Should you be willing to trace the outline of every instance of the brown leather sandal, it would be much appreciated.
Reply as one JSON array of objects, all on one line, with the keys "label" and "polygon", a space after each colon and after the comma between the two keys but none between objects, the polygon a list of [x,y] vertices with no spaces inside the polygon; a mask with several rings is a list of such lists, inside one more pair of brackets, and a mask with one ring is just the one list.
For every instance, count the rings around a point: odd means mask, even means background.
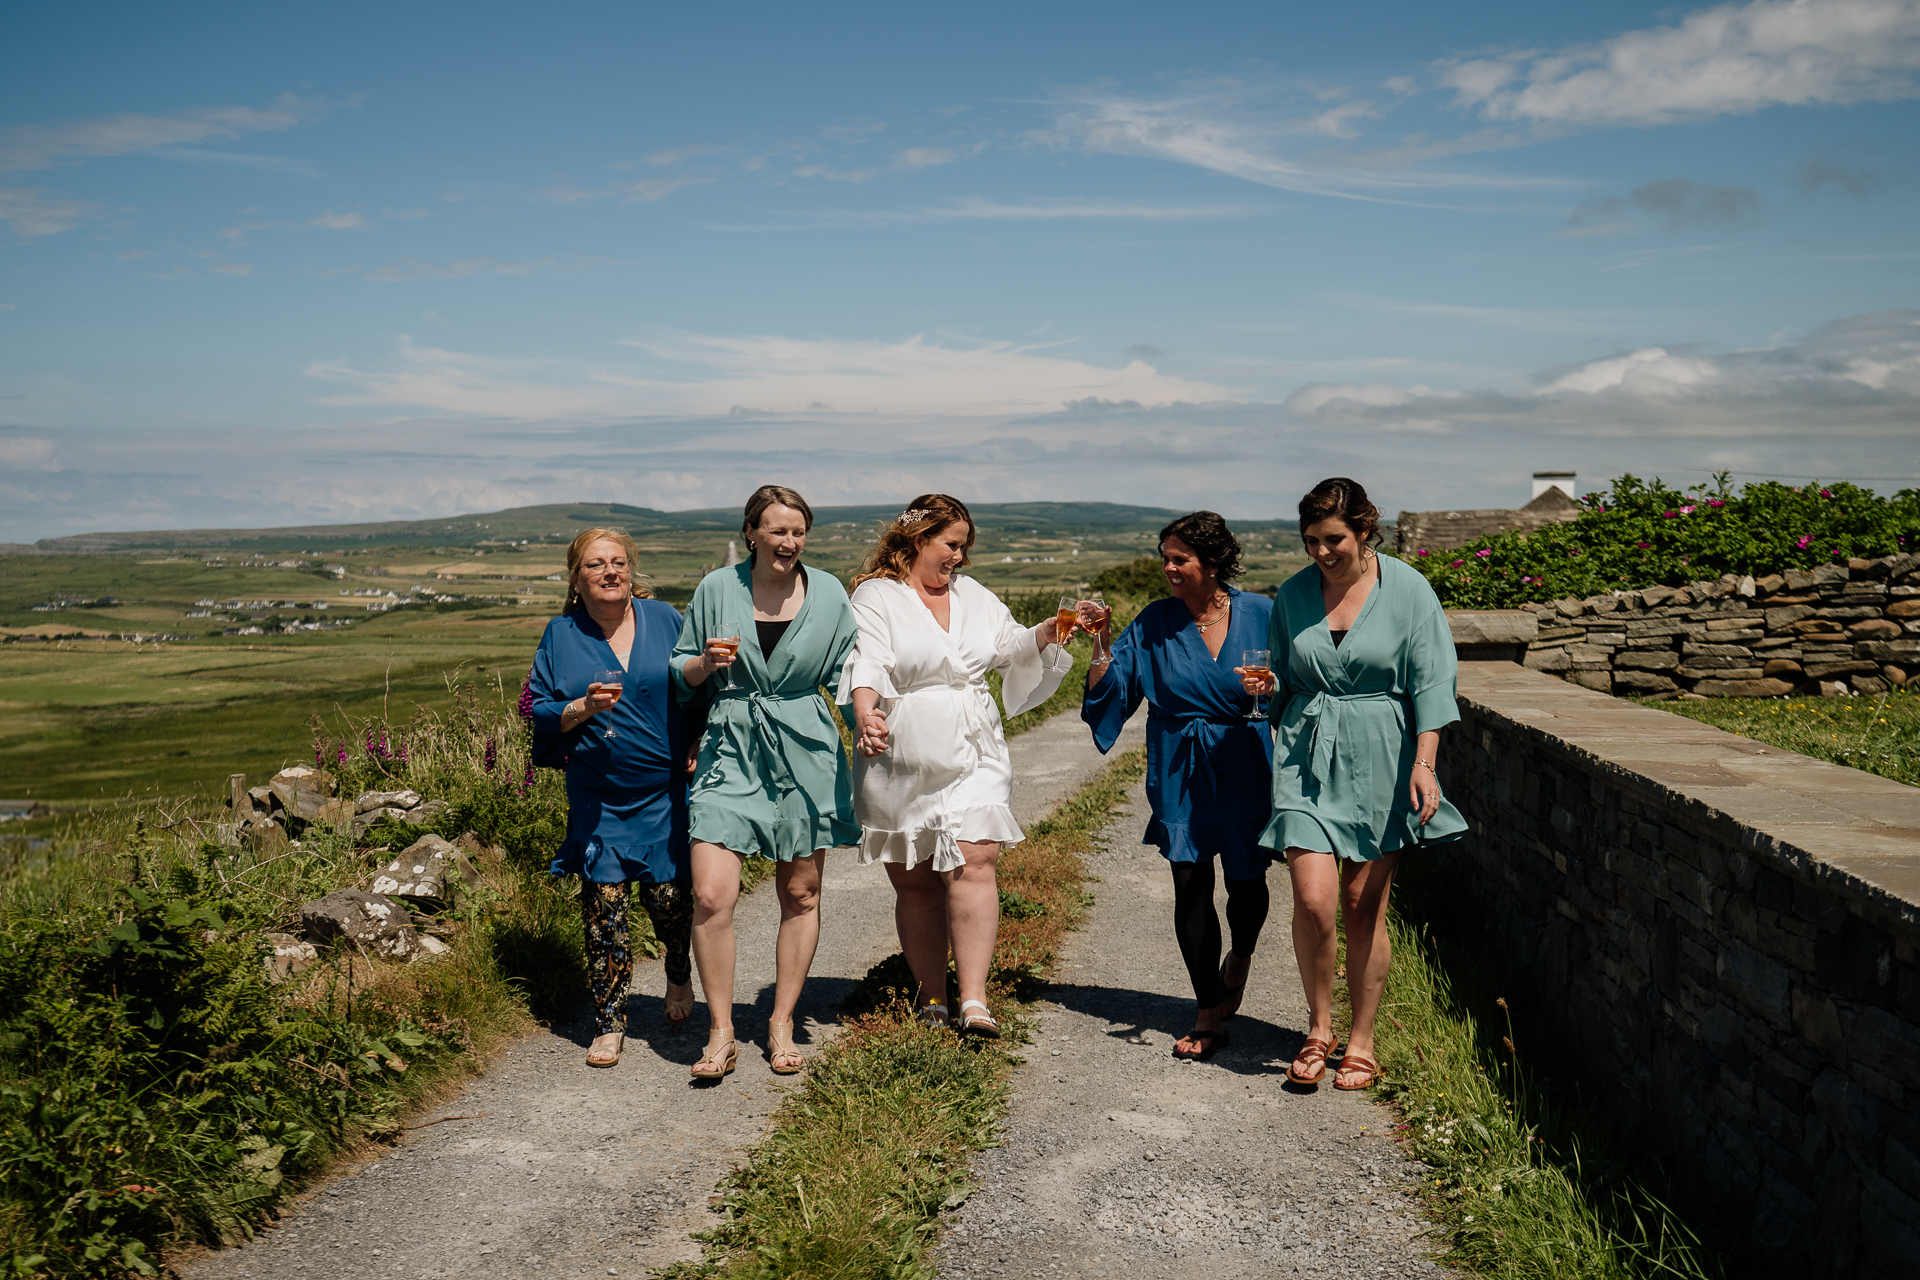
[{"label": "brown leather sandal", "polygon": [[[1316,1085],[1324,1078],[1327,1068],[1327,1060],[1340,1046],[1340,1037],[1335,1032],[1329,1041],[1318,1037],[1309,1037],[1288,1068],[1287,1077],[1292,1082],[1303,1085]],[[1303,1064],[1307,1067],[1306,1073],[1300,1070]]]},{"label": "brown leather sandal", "polygon": [[[1378,1064],[1368,1057],[1349,1052],[1344,1058],[1336,1073],[1334,1089],[1344,1091],[1362,1091],[1370,1088],[1380,1079],[1382,1072]],[[1349,1071],[1365,1072],[1366,1080],[1356,1084],[1340,1083],[1339,1073]]]}]

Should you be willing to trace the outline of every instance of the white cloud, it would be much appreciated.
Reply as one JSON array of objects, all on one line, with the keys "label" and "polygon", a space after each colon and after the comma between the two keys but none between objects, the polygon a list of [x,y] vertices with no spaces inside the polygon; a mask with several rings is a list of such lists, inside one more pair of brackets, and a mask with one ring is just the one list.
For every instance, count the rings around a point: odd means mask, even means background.
[{"label": "white cloud", "polygon": [[1775,105],[1839,104],[1906,99],[1920,94],[1920,0],[1756,0],[1692,12],[1677,25],[1628,32],[1605,41],[1546,52],[1528,51],[1453,63],[1442,70],[1441,81],[1456,92],[1458,105],[1476,108],[1485,119],[1557,126],[1652,125],[1718,115],[1751,113]]},{"label": "white cloud", "polygon": [[336,213],[329,210],[309,220],[309,224],[331,230],[362,230],[368,227],[367,219],[359,212]]},{"label": "white cloud", "polygon": [[622,202],[652,202],[661,200],[686,187],[713,183],[715,179],[709,177],[686,176],[677,178],[655,179],[644,179],[617,185],[616,192]]},{"label": "white cloud", "polygon": [[213,273],[239,277],[251,276],[255,268],[250,264],[225,263],[210,265],[208,269]]},{"label": "white cloud", "polygon": [[1710,360],[1675,356],[1661,347],[1639,349],[1623,356],[1591,361],[1555,379],[1544,387],[1542,394],[1568,392],[1592,395],[1613,390],[1640,397],[1670,397],[1685,389],[1714,381],[1719,371]]},{"label": "white cloud", "polygon": [[56,195],[48,196],[43,188],[0,187],[0,220],[16,235],[27,238],[64,232],[96,214],[96,206],[86,201]]},{"label": "white cloud", "polygon": [[1490,327],[1516,329],[1529,332],[1592,332],[1602,327],[1598,313],[1584,311],[1529,308],[1498,308],[1453,304],[1430,303],[1357,294],[1335,295],[1335,300],[1357,308],[1403,314],[1431,316],[1448,320]]},{"label": "white cloud", "polygon": [[894,168],[903,171],[910,171],[949,164],[956,158],[954,152],[944,147],[917,147],[901,150],[894,158]]},{"label": "white cloud", "polygon": [[765,336],[729,337],[675,333],[623,341],[639,355],[635,368],[502,359],[400,344],[389,363],[365,369],[342,362],[317,363],[308,370],[315,377],[357,388],[327,403],[395,405],[417,409],[526,419],[576,415],[724,415],[741,406],[759,414],[916,414],[963,415],[1046,412],[1086,399],[1154,405],[1225,399],[1229,392],[1217,386],[1161,374],[1139,359],[1117,369],[1096,366],[1035,346],[1005,342],[961,345],[931,342],[921,335],[902,342],[823,341]]},{"label": "white cloud", "polygon": [[316,100],[302,100],[288,93],[269,107],[217,106],[164,116],[124,113],[98,118],[10,126],[0,131],[0,171],[28,170],[216,139],[229,139],[260,131],[282,131],[325,114],[329,104]]},{"label": "white cloud", "polygon": [[59,469],[55,457],[55,445],[51,439],[26,436],[0,436],[0,464],[24,471],[53,471]]}]

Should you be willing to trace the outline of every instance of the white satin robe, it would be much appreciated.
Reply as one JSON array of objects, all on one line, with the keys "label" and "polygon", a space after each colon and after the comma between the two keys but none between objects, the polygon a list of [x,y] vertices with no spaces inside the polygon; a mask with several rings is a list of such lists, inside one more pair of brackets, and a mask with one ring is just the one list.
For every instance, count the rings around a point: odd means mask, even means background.
[{"label": "white satin robe", "polygon": [[1015,843],[1025,838],[1010,810],[1012,767],[1001,720],[985,677],[991,669],[1003,672],[1002,698],[1009,716],[1037,707],[1055,692],[1073,661],[1058,644],[1040,651],[1034,631],[1021,626],[994,592],[966,577],[955,576],[950,589],[950,628],[944,631],[912,586],[885,578],[865,581],[850,596],[860,636],[843,666],[836,700],[850,712],[853,689],[874,688],[888,720],[890,749],[875,758],[855,755],[855,814],[863,830],[858,851],[862,864],[881,860],[913,866],[930,859],[936,872],[964,866],[959,841]]}]

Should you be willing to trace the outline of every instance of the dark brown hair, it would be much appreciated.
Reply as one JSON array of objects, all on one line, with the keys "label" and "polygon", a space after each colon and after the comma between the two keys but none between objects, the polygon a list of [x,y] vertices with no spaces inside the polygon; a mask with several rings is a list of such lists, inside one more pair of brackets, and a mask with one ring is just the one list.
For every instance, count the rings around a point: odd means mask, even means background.
[{"label": "dark brown hair", "polygon": [[1363,486],[1359,482],[1343,477],[1334,477],[1322,481],[1301,499],[1298,506],[1299,524],[1302,537],[1311,525],[1329,519],[1340,519],[1366,545],[1379,545],[1379,510],[1371,503]]},{"label": "dark brown hair", "polygon": [[1202,563],[1223,584],[1241,573],[1241,546],[1223,518],[1216,513],[1203,510],[1179,517],[1165,526],[1159,533],[1159,543],[1163,546],[1168,537],[1177,537],[1191,548]]},{"label": "dark brown hair", "polygon": [[[886,523],[853,580],[854,587],[869,579],[878,578],[906,581],[921,548],[932,538],[954,523],[963,522],[967,525],[966,550],[970,551],[978,533],[969,510],[958,498],[930,492],[914,498],[903,512]],[[964,553],[960,568],[965,568],[971,561]]]},{"label": "dark brown hair", "polygon": [[745,505],[741,530],[743,537],[749,537],[757,528],[765,512],[773,505],[784,505],[801,512],[807,531],[811,530],[814,519],[810,506],[798,492],[790,487],[774,485],[763,485],[755,490]]},{"label": "dark brown hair", "polygon": [[632,597],[650,599],[655,597],[649,580],[637,570],[638,548],[632,537],[622,530],[607,528],[590,528],[577,535],[569,546],[567,554],[567,573],[568,589],[563,612],[570,612],[584,603],[577,584],[579,572],[590,546],[599,541],[609,541],[621,546],[627,557]]}]

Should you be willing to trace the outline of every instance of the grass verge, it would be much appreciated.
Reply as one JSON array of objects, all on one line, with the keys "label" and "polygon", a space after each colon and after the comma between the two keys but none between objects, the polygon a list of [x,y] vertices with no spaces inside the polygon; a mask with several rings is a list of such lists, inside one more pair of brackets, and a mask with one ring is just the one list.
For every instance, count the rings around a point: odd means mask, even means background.
[{"label": "grass verge", "polygon": [[[913,1280],[933,1275],[930,1253],[940,1212],[966,1198],[968,1155],[992,1144],[1007,1098],[1008,1043],[969,1042],[920,1024],[911,1016],[910,977],[897,954],[871,971],[854,1000],[876,1008],[848,1017],[842,1032],[811,1063],[802,1086],[787,1098],[748,1161],[721,1184],[725,1221],[704,1236],[705,1258],[656,1271],[660,1280],[723,1276],[731,1280],[821,1280],[853,1276]],[[1030,999],[1086,905],[1084,855],[1145,768],[1144,750],[1118,757],[1101,775],[1029,829],[1028,840],[1004,853],[999,866],[1003,905],[993,984],[996,1008],[1023,994]],[[1019,1032],[1019,1018],[1002,1018],[1003,1027]]]},{"label": "grass verge", "polygon": [[1920,785],[1920,694],[1903,691],[1876,696],[1782,700],[1738,699],[1683,700],[1642,703],[1787,750],[1851,767],[1911,785]]},{"label": "grass verge", "polygon": [[[1423,1185],[1426,1208],[1450,1242],[1441,1259],[1474,1274],[1509,1280],[1720,1280],[1725,1274],[1720,1257],[1669,1204],[1666,1177],[1619,1127],[1535,1068],[1544,1056],[1518,1035],[1506,989],[1512,974],[1469,945],[1443,940],[1415,918],[1426,904],[1417,884],[1395,887],[1401,906],[1388,917],[1395,951],[1383,1001],[1378,1043],[1384,1075],[1379,1093],[1398,1108],[1397,1136],[1409,1156],[1429,1166]],[[1545,1046],[1554,1038],[1549,1018],[1524,1018],[1521,1023]]]}]

